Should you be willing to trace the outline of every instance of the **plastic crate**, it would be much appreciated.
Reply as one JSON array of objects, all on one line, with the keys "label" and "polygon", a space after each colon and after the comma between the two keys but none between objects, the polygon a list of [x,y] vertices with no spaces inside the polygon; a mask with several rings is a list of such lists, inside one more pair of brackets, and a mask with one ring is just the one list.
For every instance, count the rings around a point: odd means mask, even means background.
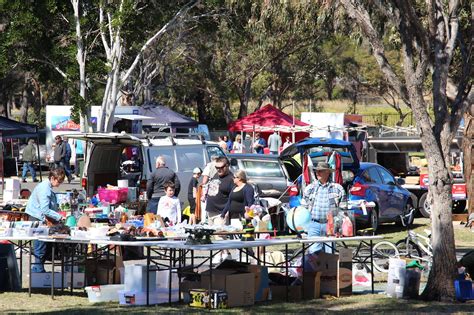
[{"label": "plastic crate", "polygon": [[474,300],[474,289],[473,282],[469,280],[455,280],[454,284],[455,286],[455,291],[456,299],[460,301],[473,300]]},{"label": "plastic crate", "polygon": [[99,198],[101,202],[105,202],[115,204],[128,201],[127,200],[128,192],[128,188],[110,189],[104,188],[100,188],[99,186],[98,191]]}]

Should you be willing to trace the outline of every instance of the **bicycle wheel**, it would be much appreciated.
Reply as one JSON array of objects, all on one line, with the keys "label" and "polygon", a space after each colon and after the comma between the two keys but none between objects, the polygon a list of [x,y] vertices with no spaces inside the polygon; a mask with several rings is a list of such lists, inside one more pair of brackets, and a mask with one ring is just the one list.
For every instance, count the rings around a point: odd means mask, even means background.
[{"label": "bicycle wheel", "polygon": [[409,240],[407,246],[407,238],[403,239],[405,240],[401,240],[396,243],[396,248],[397,248],[400,255],[401,256],[412,258],[420,258],[422,257],[422,253],[418,245],[416,245],[413,241]]},{"label": "bicycle wheel", "polygon": [[389,258],[399,258],[399,253],[397,247],[391,243],[386,241],[382,241],[374,245],[373,250],[373,262],[375,270],[382,272],[387,273],[389,268]]}]

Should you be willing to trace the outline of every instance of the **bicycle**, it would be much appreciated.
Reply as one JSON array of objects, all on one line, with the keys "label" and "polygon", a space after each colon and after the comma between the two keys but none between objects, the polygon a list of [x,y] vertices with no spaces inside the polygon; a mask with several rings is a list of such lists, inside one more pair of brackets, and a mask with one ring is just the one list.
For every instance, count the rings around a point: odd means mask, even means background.
[{"label": "bicycle", "polygon": [[412,218],[416,209],[412,209],[409,213],[404,215],[400,215],[400,219],[403,226],[407,228],[408,233],[406,238],[397,242],[396,246],[399,252],[400,256],[414,259],[419,261],[424,266],[426,270],[429,270],[431,267],[433,255],[433,251],[430,238],[431,234],[430,230],[425,230],[426,236],[415,232],[411,230],[408,222],[413,222]]},{"label": "bicycle", "polygon": [[[389,268],[389,258],[399,258],[400,254],[397,248],[393,243],[386,241],[381,241],[373,245],[372,253],[373,261],[373,266],[376,271],[383,273],[387,273]],[[369,251],[370,247],[361,245],[355,251],[353,256],[363,258],[358,260],[357,268],[361,269],[362,265],[366,265],[366,270],[369,270],[367,263],[370,256]],[[358,231],[358,234],[363,235],[367,235],[373,232],[373,228]]]}]

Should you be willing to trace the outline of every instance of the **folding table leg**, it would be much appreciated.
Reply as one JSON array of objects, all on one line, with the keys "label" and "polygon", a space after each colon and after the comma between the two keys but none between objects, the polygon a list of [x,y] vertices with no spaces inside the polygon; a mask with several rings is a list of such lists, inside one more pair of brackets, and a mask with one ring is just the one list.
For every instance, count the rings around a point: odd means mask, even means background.
[{"label": "folding table leg", "polygon": [[29,297],[31,297],[32,278],[32,264],[33,246],[33,241],[30,241],[29,244],[29,282],[28,289]]},{"label": "folding table leg", "polygon": [[55,245],[53,242],[52,251],[52,268],[51,285],[51,297],[54,301],[54,285],[55,285],[54,281],[55,275],[54,277],[55,261]]},{"label": "folding table leg", "polygon": [[371,273],[372,282],[371,284],[372,294],[374,294],[374,278],[373,255],[373,242],[374,241],[370,240],[370,262],[371,269],[370,267]]}]

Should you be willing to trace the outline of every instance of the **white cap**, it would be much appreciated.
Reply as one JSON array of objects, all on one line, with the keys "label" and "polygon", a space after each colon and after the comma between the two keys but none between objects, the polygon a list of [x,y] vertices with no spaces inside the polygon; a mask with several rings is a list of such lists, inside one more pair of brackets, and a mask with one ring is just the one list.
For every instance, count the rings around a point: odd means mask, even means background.
[{"label": "white cap", "polygon": [[201,174],[202,172],[202,170],[198,167],[197,167],[193,169],[193,174],[197,174],[197,173]]}]

